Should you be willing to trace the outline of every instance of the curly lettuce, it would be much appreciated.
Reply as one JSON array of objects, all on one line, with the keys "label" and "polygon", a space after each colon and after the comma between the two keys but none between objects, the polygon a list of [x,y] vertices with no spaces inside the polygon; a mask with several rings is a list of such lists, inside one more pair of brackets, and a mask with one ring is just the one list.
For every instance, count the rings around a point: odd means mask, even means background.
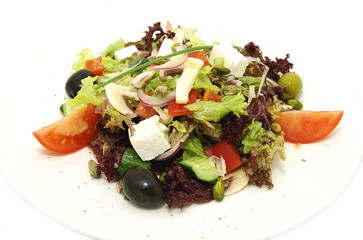
[{"label": "curly lettuce", "polygon": [[277,152],[283,160],[286,158],[284,151],[284,140],[281,135],[277,135],[273,132],[269,130],[264,129],[262,123],[253,119],[251,123],[246,127],[246,134],[242,141],[241,140],[242,145],[239,150],[244,154],[246,159],[248,160],[249,164],[245,166],[245,172],[249,175],[252,182],[259,186],[265,185],[270,188],[272,187],[271,172],[271,165],[274,157]]}]

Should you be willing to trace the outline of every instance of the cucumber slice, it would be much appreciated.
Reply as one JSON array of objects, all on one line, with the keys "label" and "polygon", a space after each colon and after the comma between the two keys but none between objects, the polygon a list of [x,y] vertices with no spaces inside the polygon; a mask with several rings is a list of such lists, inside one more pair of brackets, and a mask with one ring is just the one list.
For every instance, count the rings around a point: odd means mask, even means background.
[{"label": "cucumber slice", "polygon": [[182,160],[178,163],[182,166],[188,171],[192,172],[198,179],[203,181],[210,182],[217,180],[218,176],[217,170],[214,164],[213,160],[212,160],[208,158],[204,158],[200,156],[196,156]]},{"label": "cucumber slice", "polygon": [[70,114],[71,113],[84,105],[85,104],[81,104],[75,107],[71,108],[69,106],[68,102],[63,103],[60,107],[60,110],[64,116],[66,116]]}]

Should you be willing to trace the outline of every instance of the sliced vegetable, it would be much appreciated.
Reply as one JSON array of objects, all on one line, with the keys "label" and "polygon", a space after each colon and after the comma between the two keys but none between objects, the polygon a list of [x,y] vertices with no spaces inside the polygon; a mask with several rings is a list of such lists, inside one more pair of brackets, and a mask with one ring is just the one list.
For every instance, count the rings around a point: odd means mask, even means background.
[{"label": "sliced vegetable", "polygon": [[188,54],[186,53],[182,54],[181,54],[172,58],[171,59],[171,60],[161,65],[157,65],[152,68],[154,70],[167,70],[177,68],[184,64],[188,58]]},{"label": "sliced vegetable", "polygon": [[193,174],[200,180],[210,182],[214,181],[218,178],[218,174],[215,166],[213,160],[210,159],[206,157],[202,157],[197,155],[196,156],[188,158],[186,158],[179,162],[179,164],[185,168]]},{"label": "sliced vegetable", "polygon": [[135,111],[136,114],[146,119],[158,114],[154,109],[155,108],[146,105],[141,102],[140,102],[136,108]]},{"label": "sliced vegetable", "polygon": [[209,157],[214,156],[219,157],[220,159],[221,155],[225,161],[226,167],[226,172],[228,173],[234,170],[243,164],[238,153],[234,147],[233,144],[229,143],[227,139],[216,144],[211,147],[204,150],[204,154]]},{"label": "sliced vegetable", "polygon": [[203,67],[206,66],[211,66],[207,57],[203,52],[199,51],[192,51],[194,52],[190,52],[188,56],[192,58],[196,58],[202,60],[204,63]]},{"label": "sliced vegetable", "polygon": [[149,95],[141,88],[140,87],[137,91],[137,94],[141,102],[145,105],[152,107],[159,107],[167,105],[172,102],[175,101],[175,91],[168,94],[164,97],[154,97]]},{"label": "sliced vegetable", "polygon": [[228,187],[225,189],[224,196],[229,196],[241,190],[247,186],[249,182],[249,178],[247,174],[244,172],[243,168],[239,168],[223,177],[224,182],[228,182]]},{"label": "sliced vegetable", "polygon": [[169,104],[168,107],[168,114],[171,116],[178,116],[191,114],[192,112],[184,107],[185,106],[188,104],[191,104],[196,102],[198,97],[198,90],[191,90],[189,94],[189,99],[188,103],[184,104],[179,104],[175,102]]},{"label": "sliced vegetable", "polygon": [[84,67],[85,69],[90,70],[93,74],[98,76],[102,76],[104,71],[105,71],[105,68],[102,62],[102,56],[89,60],[86,60]]},{"label": "sliced vegetable", "polygon": [[136,88],[131,87],[127,86],[123,86],[113,83],[111,83],[105,87],[106,96],[113,107],[121,113],[125,115],[129,113],[129,114],[133,113],[133,109],[130,106],[128,102],[127,97],[132,97],[137,99],[138,97],[136,90]]},{"label": "sliced vegetable", "polygon": [[179,141],[176,145],[167,151],[159,155],[155,158],[155,160],[160,161],[166,160],[170,158],[176,154],[180,149],[182,146],[184,142],[183,141]]},{"label": "sliced vegetable", "polygon": [[94,128],[99,117],[100,116],[94,112],[95,106],[91,104],[87,104],[76,110],[70,114],[54,123],[48,126],[42,128],[32,133],[43,147],[53,152],[62,154],[66,154],[74,152],[87,146],[88,142],[94,138]]},{"label": "sliced vegetable", "polygon": [[201,99],[203,101],[210,101],[221,102],[223,97],[212,91],[211,90],[210,88],[206,88]]},{"label": "sliced vegetable", "polygon": [[319,141],[327,136],[336,128],[340,121],[343,115],[344,111],[338,110],[334,111],[290,111],[279,113],[275,113],[280,117],[276,118],[276,122],[280,125],[282,130],[285,134],[284,137],[285,141],[293,143],[311,143]]},{"label": "sliced vegetable", "polygon": [[187,103],[188,101],[188,96],[194,82],[198,74],[199,70],[203,67],[204,63],[202,60],[193,58],[188,58],[185,62],[181,67],[183,71],[180,77],[176,81],[176,103],[183,104]]}]

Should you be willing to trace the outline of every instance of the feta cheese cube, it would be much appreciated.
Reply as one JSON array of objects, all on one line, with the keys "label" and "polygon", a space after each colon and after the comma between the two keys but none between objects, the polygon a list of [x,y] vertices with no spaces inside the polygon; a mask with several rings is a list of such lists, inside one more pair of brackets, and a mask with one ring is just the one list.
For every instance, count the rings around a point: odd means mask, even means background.
[{"label": "feta cheese cube", "polygon": [[128,57],[132,57],[131,56],[133,53],[138,51],[138,50],[135,45],[131,45],[131,46],[126,47],[122,49],[115,51],[115,59],[119,61]]},{"label": "feta cheese cube", "polygon": [[248,64],[248,61],[246,57],[245,57],[236,50],[233,46],[226,44],[222,44],[220,45],[214,45],[210,54],[209,61],[213,66],[214,62],[214,59],[218,57],[223,57],[224,59],[224,66],[230,69],[232,74],[236,76],[237,77],[242,77]]},{"label": "feta cheese cube", "polygon": [[167,135],[168,128],[164,125],[159,122],[159,116],[155,114],[155,116],[141,121],[137,124],[133,126],[134,133],[131,137],[130,130],[129,131],[130,141],[133,147],[142,160],[145,161],[153,160],[157,156],[169,149],[170,149],[170,142]]}]

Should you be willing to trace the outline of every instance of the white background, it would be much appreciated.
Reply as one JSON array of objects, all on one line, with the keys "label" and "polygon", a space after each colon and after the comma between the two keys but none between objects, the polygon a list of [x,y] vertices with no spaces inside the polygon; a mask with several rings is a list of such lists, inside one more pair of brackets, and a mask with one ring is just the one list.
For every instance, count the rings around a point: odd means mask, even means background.
[{"label": "white background", "polygon": [[[361,223],[363,197],[361,185],[363,181],[363,169],[361,165],[350,185],[335,201],[315,217],[306,223],[273,239],[273,240],[328,239],[332,240],[349,239],[362,239]],[[44,239],[62,240],[66,239],[85,240],[91,239],[65,227],[42,213],[26,202],[21,196],[16,193],[8,182],[0,174],[0,232],[3,239]],[[341,44],[355,44],[363,42],[358,39],[341,37],[348,32],[343,31],[346,27],[351,31],[361,31],[362,20],[359,1],[304,1],[304,7],[296,7],[292,1],[265,1],[259,1],[253,9],[240,7],[239,16],[242,25],[254,19],[249,17],[248,19],[243,18],[243,11],[256,11],[255,17],[266,17],[266,26],[270,26],[266,15],[259,15],[259,11],[267,4],[271,9],[271,17],[275,14],[282,16],[286,14],[286,21],[294,21],[293,16],[298,15],[300,23],[310,18],[312,12],[315,18],[321,17],[322,21],[327,24],[330,32],[335,30],[336,36],[346,40]],[[61,21],[54,25],[48,25],[48,20],[52,18],[52,13],[47,12],[49,8],[55,11],[49,2],[37,1],[26,2],[22,1],[12,1],[6,6],[1,8],[1,26],[5,28],[5,32],[1,38],[2,47],[11,47],[16,52],[13,42],[24,44],[19,49],[25,49],[29,47],[27,40],[33,37],[31,27],[37,30],[33,34],[39,34],[39,24],[45,32],[48,28],[61,27]],[[184,2],[173,3],[168,2],[143,2],[137,6],[126,2],[121,7],[113,9],[109,14],[117,14],[121,15],[126,11],[135,11],[135,17],[141,17],[137,15],[137,8],[149,9],[152,3],[155,8],[150,9],[150,14],[166,17],[176,14],[184,14],[180,17],[189,18],[196,13],[206,22],[210,18],[215,19],[219,17],[216,10],[220,7],[220,11],[234,11],[230,14],[236,14],[236,3],[246,6],[239,1],[208,2],[203,0],[198,3]],[[74,15],[80,14],[82,5],[85,11],[98,7],[96,2],[90,1],[80,2],[63,1],[56,13],[66,19],[71,17],[77,19]],[[87,24],[90,20],[86,18],[74,23],[74,28],[70,32]],[[99,1],[101,5],[112,6],[113,1]],[[93,35],[102,33],[102,29],[94,29]],[[357,72],[357,77],[361,78],[361,69],[352,69]],[[357,51],[357,56],[363,56],[360,45]],[[132,24],[132,17],[129,22],[113,23],[108,24]],[[7,54],[2,54],[1,58],[5,63]],[[213,14],[208,14],[209,8],[214,9]],[[72,43],[71,34],[68,38],[68,43]],[[98,18],[94,15],[89,15],[91,19]],[[278,31],[282,31],[283,26],[279,26]],[[342,62],[350,59],[337,59]],[[157,12],[155,5],[161,8]],[[21,58],[21,52],[17,52],[19,58]],[[324,23],[321,31],[325,31]],[[142,18],[148,18],[144,14]],[[104,8],[100,7],[100,12]],[[21,27],[26,25],[26,29]],[[74,10],[77,6],[78,10]]]}]

